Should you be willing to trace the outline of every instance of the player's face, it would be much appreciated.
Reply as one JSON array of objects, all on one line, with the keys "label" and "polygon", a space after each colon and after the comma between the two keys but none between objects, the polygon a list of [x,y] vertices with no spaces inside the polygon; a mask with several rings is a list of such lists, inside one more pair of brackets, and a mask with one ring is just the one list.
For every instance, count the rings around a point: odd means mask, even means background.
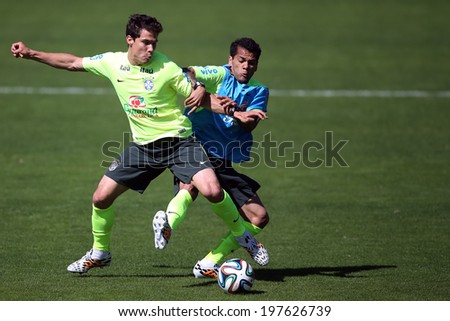
[{"label": "player's face", "polygon": [[238,46],[236,54],[234,57],[230,56],[229,59],[229,64],[231,67],[231,72],[238,82],[243,83],[248,83],[251,78],[257,70],[258,61],[254,55],[254,54],[242,47]]},{"label": "player's face", "polygon": [[127,36],[126,38],[128,46],[128,59],[132,65],[144,65],[149,63],[155,50],[158,39],[156,34],[147,30],[142,29],[139,37],[134,40],[131,36]]}]

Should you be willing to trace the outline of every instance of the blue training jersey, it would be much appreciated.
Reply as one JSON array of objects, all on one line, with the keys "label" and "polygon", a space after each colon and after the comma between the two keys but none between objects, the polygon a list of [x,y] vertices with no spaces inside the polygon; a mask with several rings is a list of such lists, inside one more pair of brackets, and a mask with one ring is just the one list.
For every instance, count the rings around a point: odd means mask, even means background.
[{"label": "blue training jersey", "polygon": [[[192,123],[193,130],[197,139],[201,142],[208,154],[216,157],[238,163],[249,160],[253,141],[252,133],[239,126],[236,120],[232,117],[225,115],[216,113],[204,108],[199,108],[196,112],[188,116]],[[267,106],[269,94],[268,88],[264,86],[256,80],[251,79],[248,84],[242,84],[237,81],[230,72],[229,65],[222,66],[207,66],[203,67],[197,66],[192,67],[195,71],[197,80],[205,83],[208,92],[230,97],[242,108],[248,111],[254,109],[260,109],[267,113]]]}]

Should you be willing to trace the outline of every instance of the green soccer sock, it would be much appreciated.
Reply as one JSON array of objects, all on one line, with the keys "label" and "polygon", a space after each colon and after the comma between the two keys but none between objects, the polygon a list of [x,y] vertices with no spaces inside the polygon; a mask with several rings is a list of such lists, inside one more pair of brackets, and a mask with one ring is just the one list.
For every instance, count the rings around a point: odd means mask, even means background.
[{"label": "green soccer sock", "polygon": [[254,236],[260,233],[263,229],[247,221],[244,221],[244,225],[247,230],[248,230],[250,234]]},{"label": "green soccer sock", "polygon": [[184,220],[188,208],[190,204],[192,204],[193,200],[190,194],[187,190],[181,189],[168,204],[166,212],[168,219],[169,224],[172,229],[175,229],[178,225],[180,223]]},{"label": "green soccer sock", "polygon": [[245,228],[243,224],[243,220],[240,215],[234,203],[231,198],[225,190],[223,190],[224,195],[224,199],[220,202],[216,203],[211,203],[211,206],[215,214],[219,216],[225,223],[228,227],[231,233],[235,236],[241,236],[245,232]]},{"label": "green soccer sock", "polygon": [[[234,235],[228,233],[226,237],[210,252],[204,257],[217,264],[223,260],[223,258],[234,252],[236,250],[240,248],[240,245],[236,241]],[[254,236],[262,231],[262,229],[244,220],[244,227],[248,230],[250,234]]]},{"label": "green soccer sock", "polygon": [[97,250],[105,251],[109,251],[110,245],[110,241],[111,233],[114,222],[114,210],[112,205],[106,209],[99,209],[93,206],[92,213],[92,230],[94,242],[93,243],[93,248]]}]

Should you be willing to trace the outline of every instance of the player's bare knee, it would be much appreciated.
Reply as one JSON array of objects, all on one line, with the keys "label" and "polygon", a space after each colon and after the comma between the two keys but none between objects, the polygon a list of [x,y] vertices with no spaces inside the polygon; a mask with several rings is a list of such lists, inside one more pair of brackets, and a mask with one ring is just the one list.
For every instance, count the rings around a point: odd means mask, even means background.
[{"label": "player's bare knee", "polygon": [[93,196],[92,199],[93,206],[99,209],[106,209],[112,205],[112,201],[104,194],[100,192],[96,191]]},{"label": "player's bare knee", "polygon": [[251,223],[260,228],[264,228],[269,222],[269,215],[265,208],[263,207],[257,207],[252,209],[246,208],[246,210],[242,212],[244,213],[244,214]]},{"label": "player's bare knee", "polygon": [[251,221],[252,224],[262,229],[263,228],[269,223],[269,217],[267,216],[265,217],[254,217]]},{"label": "player's bare knee", "polygon": [[261,217],[261,221],[259,226],[257,227],[263,228],[269,223],[270,219],[268,214],[266,210],[265,213],[265,215]]},{"label": "player's bare knee", "polygon": [[203,190],[202,191],[202,195],[209,201],[215,203],[221,202],[224,198],[224,194],[222,188],[217,184],[209,184],[208,187]]}]

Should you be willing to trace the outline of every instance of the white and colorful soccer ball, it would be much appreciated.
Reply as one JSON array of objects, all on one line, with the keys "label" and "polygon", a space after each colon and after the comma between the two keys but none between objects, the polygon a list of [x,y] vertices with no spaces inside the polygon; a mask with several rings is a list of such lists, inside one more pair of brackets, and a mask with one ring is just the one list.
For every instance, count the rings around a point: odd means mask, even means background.
[{"label": "white and colorful soccer ball", "polygon": [[254,279],[254,271],[252,267],[249,263],[244,260],[238,258],[234,258],[226,261],[221,266],[219,270],[218,277],[218,286],[228,293],[234,294],[242,292],[250,291],[253,285]]}]

